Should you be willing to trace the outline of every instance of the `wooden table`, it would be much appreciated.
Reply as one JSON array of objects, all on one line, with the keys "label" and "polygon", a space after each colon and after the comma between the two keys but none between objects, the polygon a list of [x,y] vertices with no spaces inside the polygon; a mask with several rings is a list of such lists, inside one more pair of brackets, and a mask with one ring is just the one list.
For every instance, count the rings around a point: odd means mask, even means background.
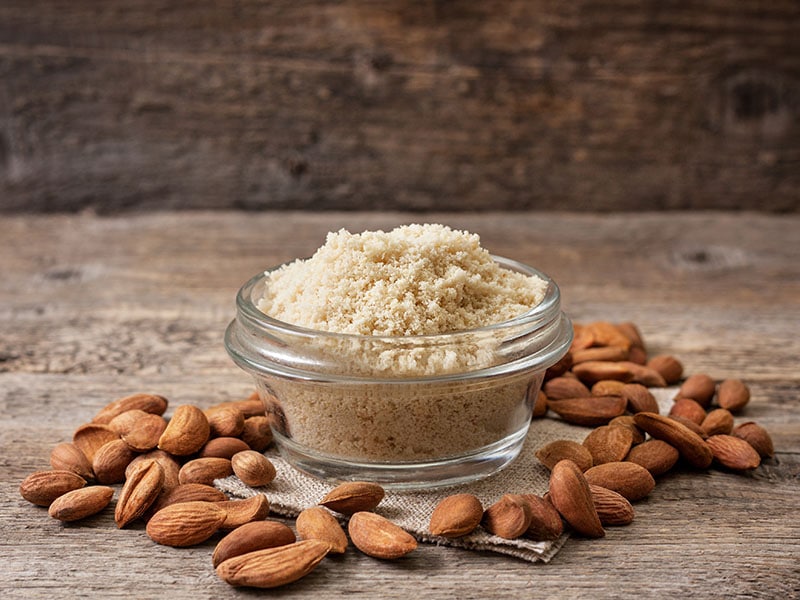
[{"label": "wooden table", "polygon": [[743,214],[636,214],[595,216],[560,214],[290,214],[178,213],[100,218],[91,215],[3,217],[0,221],[0,332],[0,373],[2,474],[0,598],[203,598],[254,597],[254,593],[234,590],[217,579],[210,565],[211,543],[182,551],[152,544],[141,527],[117,531],[109,511],[82,524],[64,526],[18,496],[18,483],[31,471],[48,467],[49,450],[111,399],[145,389],[166,395],[174,403],[209,404],[249,393],[251,381],[226,357],[221,332],[232,316],[234,295],[243,280],[274,263],[311,254],[331,228],[371,229],[424,219],[478,232],[489,250],[539,266],[560,282],[567,312],[576,320],[630,320],[639,324],[652,353],[671,352],[682,359],[688,373],[707,372],[716,378],[739,376],[750,384],[754,397],[743,416],[769,428],[779,454],[748,476],[721,472],[679,473],[663,478],[647,501],[636,504],[637,518],[630,527],[610,529],[602,540],[571,539],[551,563],[534,565],[506,557],[425,545],[405,560],[384,563],[353,551],[324,565],[306,579],[274,593],[283,597],[544,597],[800,597],[800,485],[800,417],[798,411],[800,336],[800,216]]}]

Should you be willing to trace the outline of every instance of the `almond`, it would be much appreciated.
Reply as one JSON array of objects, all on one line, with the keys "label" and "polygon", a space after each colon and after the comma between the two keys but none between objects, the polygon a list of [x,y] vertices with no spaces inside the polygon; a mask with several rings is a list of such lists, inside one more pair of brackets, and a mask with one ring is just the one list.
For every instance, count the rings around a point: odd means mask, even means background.
[{"label": "almond", "polygon": [[275,479],[276,474],[276,470],[274,466],[263,454],[250,450],[237,453],[230,459],[233,471],[241,481],[250,486],[255,487],[265,486]]},{"label": "almond", "polygon": [[732,431],[732,435],[748,442],[759,454],[763,458],[772,457],[774,454],[774,446],[770,434],[762,427],[754,422],[746,422],[738,426]]},{"label": "almond", "polygon": [[709,446],[714,457],[721,465],[733,470],[742,471],[757,468],[760,463],[760,457],[758,452],[747,442],[741,438],[729,435],[715,435],[710,437],[706,441],[707,445]]},{"label": "almond", "polygon": [[647,362],[647,366],[661,374],[668,385],[676,384],[681,379],[683,372],[683,364],[672,355],[661,354],[653,357]]},{"label": "almond", "polygon": [[648,495],[655,488],[655,480],[647,469],[633,462],[613,462],[595,466],[585,472],[586,480],[591,484],[609,489],[620,494],[630,501],[640,500]]},{"label": "almond", "polygon": [[711,436],[719,434],[729,434],[733,431],[734,417],[727,409],[719,408],[709,412],[701,424],[701,429],[705,432],[706,436]]},{"label": "almond", "polygon": [[158,448],[177,456],[184,456],[195,453],[207,442],[210,432],[210,426],[204,413],[198,408],[192,405],[182,405],[177,407],[165,430],[159,439]]},{"label": "almond", "polygon": [[624,496],[612,490],[599,486],[590,484],[590,489],[594,506],[598,514],[600,521],[603,526],[615,526],[628,525],[633,521],[635,513],[632,505]]},{"label": "almond", "polygon": [[543,390],[549,400],[555,400],[590,396],[591,394],[588,388],[578,380],[566,377],[557,377],[547,381],[544,385]]},{"label": "almond", "polygon": [[257,392],[253,392],[247,399],[231,401],[228,401],[217,404],[210,408],[225,408],[229,407],[237,409],[244,415],[245,419],[255,416],[265,416],[265,407]]},{"label": "almond", "polygon": [[329,553],[344,554],[348,544],[347,536],[336,518],[326,509],[320,506],[315,506],[303,510],[296,519],[296,528],[300,539],[314,539],[326,542],[330,545]]},{"label": "almond", "polygon": [[683,383],[678,391],[677,398],[690,398],[694,400],[704,408],[708,407],[715,392],[716,385],[713,379],[707,374],[696,374],[687,378]]},{"label": "almond", "polygon": [[591,347],[595,344],[594,336],[588,327],[575,323],[573,323],[574,336],[568,354],[572,354],[573,352]]},{"label": "almond", "polygon": [[626,400],[618,396],[591,396],[589,397],[548,401],[548,408],[559,415],[565,421],[574,424],[593,427],[606,424],[612,419],[623,414],[626,406]]},{"label": "almond", "polygon": [[539,418],[545,415],[547,411],[547,396],[543,391],[539,390],[533,403],[532,410],[531,418]]},{"label": "almond", "polygon": [[180,466],[176,460],[169,454],[161,450],[156,449],[144,454],[136,456],[131,462],[126,469],[125,477],[128,478],[136,465],[147,460],[154,460],[160,464],[164,473],[164,481],[162,491],[169,491],[179,485],[179,474]]},{"label": "almond", "polygon": [[375,558],[388,559],[394,559],[405,555],[417,548],[417,541],[407,532],[384,517],[368,511],[360,511],[351,516],[348,526],[348,532],[353,543],[361,552]]},{"label": "almond", "polygon": [[179,481],[181,484],[192,483],[199,483],[208,485],[212,485],[214,480],[224,478],[229,476],[233,473],[231,460],[220,458],[213,458],[209,457],[190,460],[181,467],[179,473]]},{"label": "almond", "polygon": [[605,533],[594,505],[588,482],[576,464],[568,460],[564,460],[555,465],[551,473],[550,479],[549,498],[555,508],[572,527],[575,531],[584,536],[596,538],[603,537]]},{"label": "almond", "polygon": [[82,488],[86,485],[86,480],[70,470],[52,470],[32,473],[21,482],[19,489],[21,496],[26,500],[38,506],[50,506],[55,499],[71,491]]},{"label": "almond", "polygon": [[591,333],[593,340],[593,346],[619,346],[627,350],[633,345],[631,340],[622,330],[612,323],[603,321],[591,322],[584,327]]},{"label": "almond", "polygon": [[[706,416],[706,410],[697,402],[689,398],[680,398],[675,400],[675,402],[671,408],[669,414],[671,416],[678,416],[689,420],[698,425],[702,423]],[[656,411],[648,411],[652,412]]]},{"label": "almond", "polygon": [[583,445],[571,440],[556,440],[538,449],[535,454],[536,458],[550,470],[559,462],[563,460],[570,460],[576,464],[582,472],[593,466],[593,459],[590,451]]},{"label": "almond", "polygon": [[636,349],[644,351],[645,347],[642,336],[637,326],[631,322],[622,322],[615,325],[616,329],[628,339],[631,345],[631,350]]},{"label": "almond", "polygon": [[630,362],[641,365],[646,366],[648,357],[646,350],[642,347],[636,346],[632,346],[629,351],[628,360]]},{"label": "almond", "polygon": [[740,379],[727,379],[722,381],[717,392],[717,402],[721,408],[725,408],[732,413],[739,413],[750,400],[750,390]]},{"label": "almond", "polygon": [[267,497],[262,494],[257,494],[243,500],[228,500],[217,503],[226,513],[226,518],[222,526],[223,529],[234,529],[244,524],[251,522],[264,520],[269,515],[270,505]]},{"label": "almond", "polygon": [[569,371],[573,364],[572,357],[572,353],[568,351],[560,360],[546,370],[544,380],[547,381],[553,378],[558,377]]},{"label": "almond", "polygon": [[165,419],[159,415],[151,414],[146,414],[135,422],[128,432],[121,434],[121,437],[132,450],[139,452],[146,452],[153,449],[158,445],[160,437],[166,429],[167,423]]},{"label": "almond", "polygon": [[92,420],[93,423],[104,424],[108,424],[113,418],[122,413],[133,409],[137,409],[149,413],[163,415],[167,408],[168,402],[164,397],[152,394],[139,393],[119,399],[106,405]]},{"label": "almond", "polygon": [[372,511],[384,497],[385,491],[380,485],[368,482],[344,482],[326,494],[319,504],[337,512],[347,515],[363,511]]},{"label": "almond", "polygon": [[259,550],[287,545],[296,542],[295,535],[289,527],[282,523],[275,521],[254,521],[240,526],[224,537],[217,545],[212,556],[212,563],[215,568],[221,563],[230,558]]},{"label": "almond", "polygon": [[448,496],[442,499],[435,508],[431,516],[429,528],[431,534],[449,538],[456,538],[472,533],[480,523],[484,512],[480,500],[472,494],[462,493]]},{"label": "almond", "polygon": [[83,453],[90,463],[93,461],[95,452],[106,443],[119,438],[117,434],[106,425],[91,423],[80,426],[73,435],[73,442]]},{"label": "almond", "polygon": [[55,470],[63,470],[72,471],[87,481],[94,478],[91,464],[81,450],[74,443],[64,442],[55,446],[51,452],[50,457],[50,465]]},{"label": "almond", "polygon": [[533,494],[524,494],[522,496],[528,504],[531,518],[529,526],[524,535],[527,537],[536,541],[546,541],[558,539],[563,534],[563,523],[560,515],[551,502]]},{"label": "almond", "polygon": [[684,459],[694,467],[704,469],[710,465],[713,458],[711,451],[702,437],[685,426],[672,419],[652,413],[639,413],[633,417],[637,425],[653,437],[664,441],[676,448]]},{"label": "almond", "polygon": [[291,583],[310,573],[327,554],[329,547],[326,542],[315,540],[304,540],[290,544],[251,552],[230,558],[220,563],[216,568],[217,575],[230,585],[263,588],[272,588]]},{"label": "almond", "polygon": [[669,415],[669,419],[677,422],[683,425],[703,439],[708,437],[705,432],[699,424],[692,420],[682,416],[676,415]]},{"label": "almond", "polygon": [[48,512],[52,518],[65,522],[70,522],[80,520],[96,514],[108,506],[113,496],[114,490],[106,486],[92,486],[73,490],[55,499],[50,505]]},{"label": "almond", "polygon": [[592,456],[592,461],[593,465],[597,465],[609,462],[617,462],[623,460],[628,454],[631,448],[633,440],[633,434],[630,429],[621,427],[601,426],[590,432],[583,441],[583,445],[588,449]]},{"label": "almond", "polygon": [[170,490],[161,494],[152,508],[153,513],[173,504],[192,501],[215,502],[222,502],[228,500],[223,492],[211,486],[197,483],[187,483],[178,485]]},{"label": "almond", "polygon": [[643,467],[649,471],[653,477],[659,476],[671,470],[678,460],[680,456],[678,450],[666,442],[656,439],[652,439],[632,448],[626,459],[627,461],[635,463]]},{"label": "almond", "polygon": [[581,381],[587,384],[592,384],[602,380],[619,380],[627,383],[633,380],[634,375],[630,368],[624,363],[620,362],[604,361],[588,361],[583,363],[573,366],[572,371]]},{"label": "almond", "polygon": [[202,502],[184,502],[168,506],[157,512],[147,523],[146,532],[151,539],[159,544],[175,547],[183,547],[192,546],[203,542],[216,533],[225,520],[226,514],[216,503]]},{"label": "almond", "polygon": [[618,364],[622,367],[627,369],[633,374],[629,382],[638,383],[650,387],[666,387],[667,383],[660,373],[648,367],[629,361],[620,361]]},{"label": "almond", "polygon": [[164,471],[159,463],[151,459],[139,463],[131,469],[123,486],[118,499],[115,511],[115,522],[119,528],[123,528],[144,514],[155,501],[161,492],[164,480]]},{"label": "almond", "polygon": [[602,380],[593,384],[591,390],[591,396],[621,396],[623,389],[627,384],[622,381],[614,380]]},{"label": "almond", "polygon": [[482,519],[482,525],[489,533],[505,539],[516,539],[526,532],[530,524],[531,515],[529,504],[521,495],[513,494],[504,494],[500,499],[485,510]]},{"label": "almond", "polygon": [[627,360],[629,356],[629,349],[618,346],[606,346],[602,347],[594,347],[573,352],[573,364],[576,365],[584,362],[593,361],[620,361]]},{"label": "almond", "polygon": [[201,458],[211,457],[232,459],[233,455],[239,452],[250,450],[250,447],[242,440],[238,438],[228,437],[217,437],[209,440],[201,449],[198,456]]},{"label": "almond", "polygon": [[609,426],[626,428],[630,430],[632,434],[632,445],[636,445],[645,441],[645,434],[635,423],[633,416],[629,415],[621,415],[623,416],[616,417],[609,422]]},{"label": "almond", "polygon": [[624,384],[619,393],[619,395],[627,401],[627,410],[632,413],[645,412],[650,412],[659,413],[659,406],[654,396],[644,385],[637,383]]},{"label": "almond", "polygon": [[206,410],[205,414],[208,420],[211,437],[236,437],[240,435],[244,428],[245,417],[241,410],[232,406],[224,406],[222,407],[216,407]]},{"label": "almond", "polygon": [[132,430],[138,420],[146,415],[151,414],[139,409],[132,409],[119,414],[108,423],[108,427],[120,436],[127,433]]},{"label": "almond", "polygon": [[93,469],[98,483],[106,484],[122,483],[125,479],[125,473],[128,466],[136,456],[135,452],[121,439],[117,439],[104,444],[96,453],[93,462]]},{"label": "almond", "polygon": [[265,416],[254,416],[245,419],[244,428],[240,437],[251,449],[262,453],[273,442],[273,436],[270,424],[269,418]]}]

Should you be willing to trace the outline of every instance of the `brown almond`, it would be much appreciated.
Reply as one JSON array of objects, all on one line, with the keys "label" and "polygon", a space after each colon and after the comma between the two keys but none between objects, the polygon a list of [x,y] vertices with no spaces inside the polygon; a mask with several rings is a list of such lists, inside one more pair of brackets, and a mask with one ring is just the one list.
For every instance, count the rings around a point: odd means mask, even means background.
[{"label": "brown almond", "polygon": [[121,437],[130,448],[137,452],[147,452],[157,447],[160,438],[167,426],[167,422],[162,416],[153,414],[146,414],[139,419],[127,433],[121,434]]},{"label": "brown almond", "polygon": [[704,440],[707,436],[705,432],[699,424],[692,420],[682,416],[676,415],[669,415],[669,419],[680,423],[702,438]]},{"label": "brown almond", "polygon": [[588,470],[585,474],[586,480],[591,484],[609,489],[620,494],[632,502],[646,497],[655,487],[655,480],[647,469],[633,462],[614,462],[595,466]]},{"label": "brown almond", "polygon": [[648,470],[654,477],[662,475],[672,469],[677,462],[680,456],[678,450],[663,440],[652,439],[632,448],[626,459],[628,461],[638,464]]},{"label": "brown almond", "polygon": [[631,345],[631,349],[637,349],[644,350],[645,346],[641,333],[636,325],[631,322],[623,322],[615,324],[616,329],[628,339]]},{"label": "brown almond", "polygon": [[630,524],[633,520],[635,515],[634,509],[630,502],[622,495],[612,490],[599,486],[590,484],[590,490],[592,495],[592,499],[600,521],[603,526],[622,526]]},{"label": "brown almond", "polygon": [[196,452],[209,440],[210,430],[208,420],[203,412],[198,408],[192,405],[182,405],[177,407],[173,415],[158,442],[158,448],[177,456],[186,456]]},{"label": "brown almond", "polygon": [[346,482],[337,486],[325,495],[319,504],[337,512],[348,515],[364,511],[370,511],[376,508],[385,495],[385,491],[380,485],[369,482]]},{"label": "brown almond", "polygon": [[568,354],[572,354],[573,352],[591,347],[596,344],[593,334],[586,326],[575,323],[573,323],[573,329],[574,333],[573,338]]},{"label": "brown almond", "polygon": [[86,485],[86,480],[72,471],[66,470],[52,470],[32,473],[21,482],[19,489],[21,496],[26,500],[38,506],[50,506],[55,499],[71,491],[82,488]]},{"label": "brown almond", "polygon": [[209,457],[190,460],[181,467],[179,473],[179,481],[181,484],[192,483],[199,483],[208,485],[212,485],[214,480],[224,478],[229,476],[233,473],[231,460],[220,458],[213,458]]},{"label": "brown almond", "polygon": [[254,416],[245,419],[244,428],[240,437],[252,450],[262,452],[268,448],[273,440],[273,436],[269,418],[265,416]]},{"label": "brown almond", "polygon": [[211,408],[219,408],[230,407],[235,408],[244,414],[245,419],[255,416],[265,416],[265,407],[257,392],[253,392],[248,398],[240,400],[226,401],[215,405]]},{"label": "brown almond", "polygon": [[571,440],[557,440],[544,445],[536,451],[535,455],[538,460],[550,470],[559,462],[563,460],[570,460],[576,464],[582,472],[593,466],[593,461],[591,453],[586,447],[579,443]]},{"label": "brown almond", "polygon": [[577,465],[571,461],[565,459],[554,466],[550,477],[549,498],[555,508],[573,529],[580,534],[589,537],[596,538],[603,537],[605,533],[594,505],[589,484]]},{"label": "brown almond", "polygon": [[499,500],[490,506],[484,511],[481,525],[491,534],[507,539],[515,539],[523,535],[529,527],[531,517],[529,504],[522,496],[515,494],[504,494]]},{"label": "brown almond", "polygon": [[729,435],[715,435],[708,438],[706,442],[710,448],[715,460],[725,467],[734,470],[741,471],[754,469],[760,465],[760,457],[758,452],[747,442],[741,438]]},{"label": "brown almond", "polygon": [[618,346],[628,350],[632,345],[631,339],[615,325],[611,323],[603,321],[599,321],[586,324],[586,329],[591,333],[593,340],[593,346]]},{"label": "brown almond", "polygon": [[589,361],[573,366],[572,371],[582,382],[590,385],[602,380],[619,380],[627,383],[633,380],[634,374],[630,368],[624,362],[600,361]]},{"label": "brown almond", "polygon": [[417,548],[417,541],[407,532],[384,517],[368,511],[360,511],[351,516],[348,526],[348,532],[353,543],[360,551],[372,557],[384,559],[394,559],[405,555]]},{"label": "brown almond", "polygon": [[106,425],[91,423],[80,426],[73,435],[73,442],[83,453],[90,463],[93,461],[95,453],[106,443],[119,438],[117,434]]},{"label": "brown almond", "polygon": [[627,401],[627,410],[632,413],[645,412],[650,412],[659,413],[659,406],[653,394],[644,385],[637,383],[624,384],[620,391],[619,395]]},{"label": "brown almond", "polygon": [[241,410],[232,406],[226,406],[212,408],[204,411],[209,423],[211,437],[236,437],[240,435],[244,428],[245,417]]},{"label": "brown almond", "polygon": [[648,358],[645,348],[637,346],[632,346],[629,351],[628,360],[633,363],[641,365],[646,366]]},{"label": "brown almond", "polygon": [[294,582],[311,572],[328,553],[329,544],[318,540],[303,540],[291,544],[259,550],[232,557],[220,563],[216,568],[217,575],[229,585],[262,588],[274,588]]},{"label": "brown almond", "polygon": [[739,412],[746,406],[750,399],[750,391],[747,385],[739,379],[726,379],[720,383],[717,393],[717,404],[722,408],[724,408],[735,414]]},{"label": "brown almond", "polygon": [[548,400],[546,395],[543,391],[539,390],[533,403],[532,412],[532,418],[539,418],[544,416],[547,412],[547,402]]},{"label": "brown almond", "polygon": [[696,374],[687,378],[680,387],[676,398],[690,398],[696,401],[704,408],[708,407],[715,393],[716,385],[713,379],[708,374]]},{"label": "brown almond", "polygon": [[97,482],[103,484],[111,484],[120,483],[125,480],[125,473],[128,466],[136,456],[135,452],[121,439],[117,439],[104,444],[96,453],[93,462],[93,469]]},{"label": "brown almond", "polygon": [[620,361],[627,360],[629,356],[629,349],[618,346],[605,346],[601,347],[593,347],[573,352],[573,364],[576,365],[584,362],[593,361]]},{"label": "brown almond", "polygon": [[582,445],[586,447],[591,453],[593,466],[609,462],[618,462],[624,459],[628,454],[631,448],[633,440],[633,434],[630,429],[620,427],[602,426],[595,429],[588,434],[584,440]]},{"label": "brown almond", "polygon": [[628,369],[632,374],[631,383],[638,383],[650,387],[666,387],[667,383],[661,374],[657,371],[646,366],[635,363],[631,361],[620,361],[618,364],[622,367]]},{"label": "brown almond", "polygon": [[538,541],[546,541],[558,539],[563,534],[563,522],[560,515],[550,501],[532,494],[524,494],[522,496],[528,504],[531,517],[529,525],[524,535],[528,538]]},{"label": "brown almond", "polygon": [[573,424],[593,427],[606,424],[612,419],[623,414],[626,406],[626,400],[618,396],[591,396],[589,397],[548,401],[548,408],[557,414],[565,421]]},{"label": "brown almond", "polygon": [[734,418],[729,410],[722,408],[712,410],[708,413],[703,421],[700,425],[706,436],[711,436],[719,434],[729,434],[733,431]]},{"label": "brown almond", "polygon": [[591,395],[589,389],[582,383],[579,380],[561,376],[547,381],[544,385],[543,390],[549,400],[556,400],[570,398],[585,397]]},{"label": "brown almond", "polygon": [[87,481],[94,478],[91,464],[83,453],[75,444],[68,442],[64,442],[55,446],[51,452],[50,457],[50,465],[55,470],[63,470],[72,471]]},{"label": "brown almond", "polygon": [[203,458],[210,457],[231,459],[236,453],[249,450],[251,449],[244,441],[238,438],[228,437],[219,437],[210,439],[199,451],[198,457]]},{"label": "brown almond", "polygon": [[246,523],[265,520],[269,514],[270,506],[269,501],[265,495],[261,494],[257,494],[246,499],[240,500],[226,500],[217,504],[226,511],[226,518],[221,528],[228,530],[236,528]]},{"label": "brown almond", "polygon": [[122,398],[108,404],[92,419],[92,422],[102,424],[108,424],[113,418],[122,413],[130,410],[137,409],[149,413],[163,415],[167,408],[168,402],[164,397],[158,395],[142,393],[132,395]]},{"label": "brown almond", "polygon": [[237,453],[230,459],[234,474],[236,474],[242,482],[250,486],[255,487],[265,486],[274,480],[276,476],[276,470],[274,465],[263,454],[250,450]]},{"label": "brown almond", "polygon": [[329,553],[343,554],[348,546],[348,539],[339,522],[328,510],[320,506],[315,506],[303,510],[296,519],[296,528],[300,539],[315,539],[326,542],[330,545]]},{"label": "brown almond", "polygon": [[569,371],[573,364],[572,357],[572,353],[568,351],[562,358],[546,370],[544,378],[545,382],[553,378],[558,377]]},{"label": "brown almond", "polygon": [[285,524],[275,521],[254,521],[240,526],[224,537],[217,545],[212,556],[212,563],[215,568],[221,563],[230,558],[259,550],[283,546],[294,543],[296,539],[294,532]]},{"label": "brown almond", "polygon": [[668,385],[673,385],[680,381],[683,374],[683,366],[681,362],[672,355],[662,354],[653,357],[648,361],[646,366],[660,373]]},{"label": "brown almond", "polygon": [[704,469],[710,465],[713,457],[710,449],[700,435],[694,432],[684,425],[672,419],[652,413],[638,413],[634,418],[637,425],[653,437],[664,441],[676,448],[684,459],[694,467]]},{"label": "brown almond", "polygon": [[159,544],[175,547],[186,547],[199,544],[208,539],[219,530],[226,517],[226,513],[217,503],[201,502],[184,502],[168,506],[157,512],[147,523],[146,532],[153,541]]},{"label": "brown almond", "polygon": [[125,477],[128,478],[136,465],[147,460],[154,460],[160,464],[164,473],[164,480],[162,490],[166,492],[176,487],[180,484],[179,479],[180,464],[171,455],[161,450],[156,449],[149,452],[136,456],[126,468]]},{"label": "brown almond", "polygon": [[591,392],[591,396],[621,396],[623,389],[627,384],[622,381],[614,380],[601,380],[592,385]]},{"label": "brown almond", "polygon": [[158,462],[152,459],[139,463],[131,469],[119,495],[115,511],[115,522],[119,528],[123,528],[143,515],[156,500],[162,489],[164,478],[164,470]]},{"label": "brown almond", "polygon": [[109,428],[120,436],[131,431],[139,419],[149,414],[151,414],[139,409],[132,409],[119,414],[115,417],[107,424]]},{"label": "brown almond", "polygon": [[479,499],[472,494],[462,493],[448,496],[442,499],[437,505],[432,513],[429,526],[430,534],[450,538],[456,538],[472,533],[482,520],[484,510]]},{"label": "brown almond", "polygon": [[[697,402],[689,398],[677,398],[670,410],[669,415],[682,417],[691,421],[698,425],[700,425],[704,420],[706,416],[706,410]],[[651,413],[656,411],[647,411]]]},{"label": "brown almond", "polygon": [[92,486],[73,490],[55,499],[50,505],[48,512],[52,518],[65,522],[71,522],[83,519],[98,513],[108,506],[113,496],[114,490],[106,486]]},{"label": "brown almond", "polygon": [[738,426],[732,431],[732,435],[748,442],[759,454],[763,458],[772,457],[774,454],[774,445],[770,435],[763,427],[754,422],[746,422]]},{"label": "brown almond", "polygon": [[616,417],[609,422],[609,426],[616,427],[623,427],[629,429],[632,434],[632,445],[641,444],[645,439],[645,433],[636,425],[632,415],[620,415],[622,416]]},{"label": "brown almond", "polygon": [[228,500],[223,492],[211,486],[197,483],[188,483],[186,484],[180,484],[170,490],[163,493],[159,496],[152,508],[152,512],[155,513],[164,508],[173,504],[195,501],[210,502],[222,502]]}]

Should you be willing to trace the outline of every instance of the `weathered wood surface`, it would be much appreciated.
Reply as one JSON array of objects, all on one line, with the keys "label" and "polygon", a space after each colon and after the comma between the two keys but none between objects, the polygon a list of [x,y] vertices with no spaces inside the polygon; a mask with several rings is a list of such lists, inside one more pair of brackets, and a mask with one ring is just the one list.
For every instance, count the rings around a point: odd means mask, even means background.
[{"label": "weathered wood surface", "polygon": [[[779,455],[750,475],[680,473],[662,479],[649,499],[636,505],[637,519],[630,527],[610,529],[605,540],[572,539],[548,566],[493,555],[424,545],[407,559],[392,563],[370,559],[354,551],[325,563],[309,577],[274,594],[283,597],[565,598],[800,597],[800,485],[800,416],[798,412],[800,337],[800,217],[710,213],[701,214],[585,216],[492,213],[488,215],[434,214],[425,218],[478,232],[491,251],[540,266],[561,284],[567,311],[576,319],[632,320],[639,323],[653,352],[671,351],[683,359],[689,372],[707,371],[715,377],[739,376],[750,382],[754,398],[743,417],[761,422],[772,432]],[[234,590],[217,580],[210,565],[211,543],[183,551],[154,545],[140,527],[118,532],[107,512],[81,525],[63,526],[20,498],[16,486],[31,471],[47,467],[49,450],[112,398],[135,391],[152,389],[178,402],[210,403],[247,394],[251,382],[226,358],[221,332],[233,313],[233,296],[243,280],[267,266],[313,252],[330,228],[372,229],[417,220],[410,214],[310,214],[166,214],[107,219],[88,216],[4,217],[0,223],[0,412],[0,565],[0,597],[22,599],[64,597],[129,598],[231,598],[256,594]]]},{"label": "weathered wood surface", "polygon": [[302,2],[242,0],[195,3],[4,0],[0,5],[0,210],[72,211],[87,207],[106,212],[135,208],[304,208],[453,210],[543,208],[582,210],[705,208],[800,209],[800,5],[795,0],[679,2],[497,0],[477,2],[320,1]]}]

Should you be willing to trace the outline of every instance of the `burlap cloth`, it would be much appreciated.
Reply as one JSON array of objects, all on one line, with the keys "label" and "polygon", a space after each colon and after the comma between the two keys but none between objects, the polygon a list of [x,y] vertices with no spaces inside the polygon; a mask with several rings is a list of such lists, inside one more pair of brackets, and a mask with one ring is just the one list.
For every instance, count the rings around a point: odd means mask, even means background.
[{"label": "burlap cloth", "polygon": [[[531,493],[541,495],[548,490],[549,472],[535,457],[535,451],[545,444],[558,439],[566,439],[582,442],[591,429],[568,424],[554,416],[532,421],[524,446],[518,458],[502,471],[484,480],[447,488],[413,492],[388,492],[375,512],[382,514],[414,535],[418,541],[477,550],[489,551],[513,556],[532,562],[548,562],[566,542],[568,534],[555,541],[537,542],[523,538],[508,540],[490,534],[480,527],[470,535],[455,539],[432,536],[428,531],[430,516],[434,508],[441,499],[454,493],[473,493],[487,508],[505,493]],[[266,454],[276,467],[277,475],[272,483],[262,488],[250,488],[235,476],[215,481],[215,486],[234,498],[247,498],[257,494],[265,494],[270,501],[272,513],[295,518],[301,510],[314,505],[334,486],[306,475],[289,466],[273,449]],[[666,413],[676,392],[676,388],[650,389],[659,403],[662,413]]]}]

